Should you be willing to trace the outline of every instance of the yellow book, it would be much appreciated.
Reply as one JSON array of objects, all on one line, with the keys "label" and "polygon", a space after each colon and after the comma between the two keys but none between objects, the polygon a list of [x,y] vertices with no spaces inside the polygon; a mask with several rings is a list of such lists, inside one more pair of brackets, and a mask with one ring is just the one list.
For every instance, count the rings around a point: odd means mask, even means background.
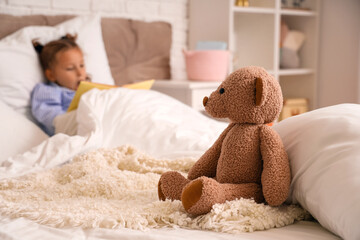
[{"label": "yellow book", "polygon": [[[94,88],[101,89],[99,90],[104,90],[119,87],[119,86],[103,84],[84,81],[82,81],[79,86],[75,93],[74,97],[67,110],[67,112],[77,109],[81,96],[86,92]],[[120,87],[122,87],[132,89],[150,89],[152,86],[155,80],[148,80],[144,81],[132,84],[127,84]]]},{"label": "yellow book", "polygon": [[151,89],[152,86],[155,80],[147,80],[143,81],[131,84],[126,84],[120,87],[122,87],[132,89],[147,89],[145,90]]}]

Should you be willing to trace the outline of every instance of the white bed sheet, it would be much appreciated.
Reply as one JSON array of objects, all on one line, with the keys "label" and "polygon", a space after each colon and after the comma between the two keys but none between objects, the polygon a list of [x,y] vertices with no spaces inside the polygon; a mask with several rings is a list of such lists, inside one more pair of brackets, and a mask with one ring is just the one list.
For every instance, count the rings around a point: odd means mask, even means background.
[{"label": "white bed sheet", "polygon": [[[210,119],[169,97],[152,91],[145,91],[122,89],[118,88],[106,91],[92,90],[84,95],[77,110],[78,136],[69,136],[62,134],[55,135],[29,151],[10,158],[4,162],[0,168],[0,178],[16,176],[56,166],[70,160],[74,156],[83,152],[101,147],[113,147],[125,144],[130,144],[143,151],[157,158],[174,158],[186,156],[200,156],[217,138],[227,124]],[[301,222],[281,228],[251,233],[229,234],[204,231],[181,229],[156,229],[143,232],[129,229],[108,229],[54,228],[36,223],[24,218],[9,219],[8,217],[0,216],[0,239],[17,239],[21,240],[42,239],[162,239],[252,239],[256,240],[265,239],[338,239],[337,237],[323,228],[318,223],[310,222]]]},{"label": "white bed sheet", "polygon": [[59,229],[37,224],[26,219],[20,218],[12,220],[8,218],[4,217],[0,219],[0,239],[5,240],[37,240],[41,239],[62,240],[69,239],[80,240],[84,239],[93,240],[103,239],[104,240],[150,240],[154,239],[159,240],[181,240],[186,239],[209,240],[219,240],[223,239],[230,240],[305,240],[336,240],[340,239],[320,226],[317,222],[303,221],[285,227],[272,229],[264,231],[258,231],[250,233],[231,234],[185,229],[157,229],[146,231],[142,231],[127,229],[85,229],[77,228]]}]

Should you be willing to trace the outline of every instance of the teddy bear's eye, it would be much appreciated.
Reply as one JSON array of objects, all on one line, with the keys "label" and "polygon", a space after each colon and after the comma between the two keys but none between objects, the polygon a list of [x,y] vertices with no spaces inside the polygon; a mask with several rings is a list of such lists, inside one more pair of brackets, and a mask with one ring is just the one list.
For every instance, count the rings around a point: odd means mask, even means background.
[{"label": "teddy bear's eye", "polygon": [[220,94],[223,94],[225,91],[224,87],[223,89],[222,87],[219,91]]}]

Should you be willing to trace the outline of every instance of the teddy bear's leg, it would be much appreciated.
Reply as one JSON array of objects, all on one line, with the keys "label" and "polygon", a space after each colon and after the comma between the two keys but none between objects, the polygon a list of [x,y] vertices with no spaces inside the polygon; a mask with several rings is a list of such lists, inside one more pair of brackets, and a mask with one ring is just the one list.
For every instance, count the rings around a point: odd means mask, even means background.
[{"label": "teddy bear's leg", "polygon": [[262,194],[261,186],[255,183],[237,184],[222,184],[211,178],[201,177],[192,181],[185,186],[182,192],[181,198],[183,206],[188,213],[195,215],[199,215],[207,213],[211,210],[213,205],[217,203],[223,203],[228,200],[233,200],[243,198],[253,198],[257,202],[263,202],[264,198]]},{"label": "teddy bear's leg", "polygon": [[166,199],[175,200],[179,200],[181,199],[181,195],[183,188],[186,184],[190,182],[191,181],[187,179],[179,173],[174,171],[163,173],[159,181],[158,186],[158,193],[159,199],[164,201]]}]

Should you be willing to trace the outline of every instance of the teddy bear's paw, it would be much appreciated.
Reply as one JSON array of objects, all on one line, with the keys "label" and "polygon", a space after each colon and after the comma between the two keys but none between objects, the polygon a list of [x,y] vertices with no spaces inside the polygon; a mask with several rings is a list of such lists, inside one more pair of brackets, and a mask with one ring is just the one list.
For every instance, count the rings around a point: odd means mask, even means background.
[{"label": "teddy bear's paw", "polygon": [[194,180],[187,184],[184,188],[181,197],[181,199],[183,206],[188,213],[195,215],[199,215],[207,213],[211,210],[213,205],[216,203],[221,203],[225,201],[221,196],[223,195],[220,187],[219,189],[219,183],[213,179],[205,177],[201,177]]},{"label": "teddy bear's paw", "polygon": [[203,184],[201,180],[202,179],[197,179],[187,184],[189,185],[186,185],[182,193],[181,199],[182,201],[182,203],[186,211],[187,211],[192,207],[200,200],[202,193]]},{"label": "teddy bear's paw", "polygon": [[187,179],[179,173],[174,171],[163,173],[159,181],[158,186],[158,195],[159,199],[164,201],[165,199],[176,200],[180,200],[181,198],[181,194],[184,187],[190,180]]}]

